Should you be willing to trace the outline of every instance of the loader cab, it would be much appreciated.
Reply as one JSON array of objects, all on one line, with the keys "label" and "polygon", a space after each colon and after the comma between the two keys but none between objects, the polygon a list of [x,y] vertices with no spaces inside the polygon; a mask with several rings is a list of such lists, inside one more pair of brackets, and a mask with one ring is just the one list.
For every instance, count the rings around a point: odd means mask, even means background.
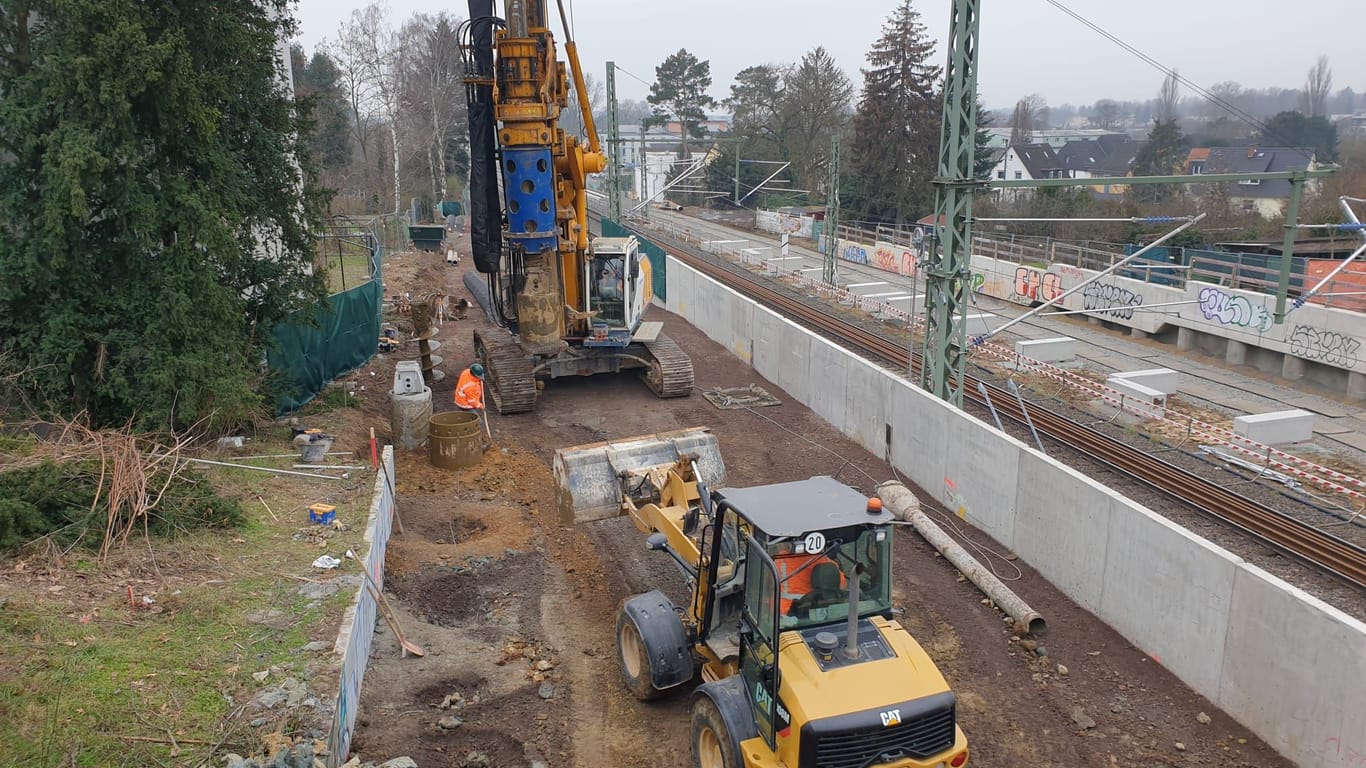
[{"label": "loader cab", "polygon": [[644,308],[650,297],[648,268],[643,268],[639,250],[639,242],[634,236],[626,237],[598,237],[591,242],[583,276],[585,304],[581,309],[590,314],[588,335],[584,342],[586,346],[627,346],[639,325]]},{"label": "loader cab", "polygon": [[[816,477],[804,481],[713,492],[723,535],[717,537],[717,554],[726,528],[733,525],[740,535],[737,567],[744,566],[743,600],[738,622],[739,667],[760,736],[774,749],[777,737],[790,727],[790,715],[777,694],[781,683],[778,650],[782,633],[795,630],[810,644],[817,634],[838,634],[850,621],[851,590],[855,599],[855,622],[876,615],[890,617],[891,515],[879,508],[871,512],[868,498],[830,477]],[[718,590],[715,605],[724,603],[724,558],[713,558]]]}]

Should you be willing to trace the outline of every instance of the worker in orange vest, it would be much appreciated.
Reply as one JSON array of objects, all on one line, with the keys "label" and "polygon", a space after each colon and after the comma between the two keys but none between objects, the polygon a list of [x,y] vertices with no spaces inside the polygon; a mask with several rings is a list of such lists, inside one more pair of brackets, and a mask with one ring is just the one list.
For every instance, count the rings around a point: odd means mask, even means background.
[{"label": "worker in orange vest", "polygon": [[845,578],[838,566],[828,557],[820,553],[781,554],[774,558],[780,584],[780,609],[783,616],[805,615],[811,607],[825,607],[840,600],[840,593],[845,586]]},{"label": "worker in orange vest", "polygon": [[460,374],[454,394],[454,404],[463,411],[478,413],[485,409],[483,380],[484,374],[484,368],[480,363],[475,363]]}]

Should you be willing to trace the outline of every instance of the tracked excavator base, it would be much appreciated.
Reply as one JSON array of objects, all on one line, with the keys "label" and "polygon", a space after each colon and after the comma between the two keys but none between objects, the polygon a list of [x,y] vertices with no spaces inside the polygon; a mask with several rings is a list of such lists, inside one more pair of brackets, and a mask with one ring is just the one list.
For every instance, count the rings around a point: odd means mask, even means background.
[{"label": "tracked excavator base", "polygon": [[707,428],[693,428],[578,446],[557,450],[552,468],[557,482],[557,505],[559,521],[564,524],[581,523],[623,515],[622,499],[649,485],[647,475],[651,470],[662,471],[675,464],[684,456],[691,456],[700,482],[712,489],[725,484],[725,468],[715,436]]},{"label": "tracked excavator base", "polygon": [[693,369],[690,357],[671,339],[660,334],[650,341],[635,342],[623,348],[570,346],[555,356],[534,356],[523,349],[515,337],[509,334],[474,332],[475,358],[486,367],[485,381],[490,401],[501,415],[532,411],[538,394],[537,380],[633,370],[659,398],[688,397],[693,387]]}]

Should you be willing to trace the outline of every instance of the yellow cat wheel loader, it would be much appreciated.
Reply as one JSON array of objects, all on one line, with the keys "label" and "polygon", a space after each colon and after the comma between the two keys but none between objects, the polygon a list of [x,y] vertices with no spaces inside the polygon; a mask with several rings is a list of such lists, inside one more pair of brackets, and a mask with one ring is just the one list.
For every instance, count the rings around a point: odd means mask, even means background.
[{"label": "yellow cat wheel loader", "polygon": [[891,606],[892,516],[874,499],[829,477],[745,488],[724,488],[725,472],[716,438],[706,429],[698,428],[559,450],[554,464],[561,521],[579,523],[627,514],[646,537],[647,548],[671,559],[685,578],[689,598],[680,606],[658,589],[626,599],[617,611],[617,643],[622,677],[631,694],[645,701],[702,678],[691,694],[691,743],[693,768],[777,767],[800,768],[962,768],[969,756],[966,738],[956,722],[956,697],[920,645],[893,619]]}]

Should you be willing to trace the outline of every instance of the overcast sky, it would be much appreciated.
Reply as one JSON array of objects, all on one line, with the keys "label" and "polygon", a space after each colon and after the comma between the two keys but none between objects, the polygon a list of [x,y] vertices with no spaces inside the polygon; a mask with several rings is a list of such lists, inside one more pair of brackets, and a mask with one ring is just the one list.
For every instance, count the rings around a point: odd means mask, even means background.
[{"label": "overcast sky", "polygon": [[[644,99],[663,58],[682,48],[711,64],[713,98],[724,99],[736,72],[750,65],[793,62],[817,46],[825,46],[859,89],[866,53],[899,0],[839,0],[835,2],[760,0],[687,0],[669,3],[646,0],[565,0],[585,69],[601,81],[609,58],[632,76],[618,74],[618,98]],[[1303,87],[1306,73],[1320,54],[1328,55],[1334,76],[1334,92],[1348,85],[1359,93],[1366,91],[1366,48],[1358,21],[1359,0],[1126,0],[1061,0],[1069,8],[1203,87],[1231,79],[1248,88]],[[1051,104],[1089,104],[1100,98],[1143,99],[1155,97],[1164,75],[1043,0],[988,0],[982,3],[980,91],[988,108],[1005,108],[1027,94],[1039,93]],[[311,51],[324,38],[335,38],[338,26],[364,0],[297,0],[301,42]],[[915,0],[922,19],[936,42],[945,39],[952,0]],[[395,25],[415,12],[445,9],[462,18],[468,7],[459,0],[446,4],[415,0],[387,0]],[[945,54],[941,46],[934,59],[942,66]]]}]

